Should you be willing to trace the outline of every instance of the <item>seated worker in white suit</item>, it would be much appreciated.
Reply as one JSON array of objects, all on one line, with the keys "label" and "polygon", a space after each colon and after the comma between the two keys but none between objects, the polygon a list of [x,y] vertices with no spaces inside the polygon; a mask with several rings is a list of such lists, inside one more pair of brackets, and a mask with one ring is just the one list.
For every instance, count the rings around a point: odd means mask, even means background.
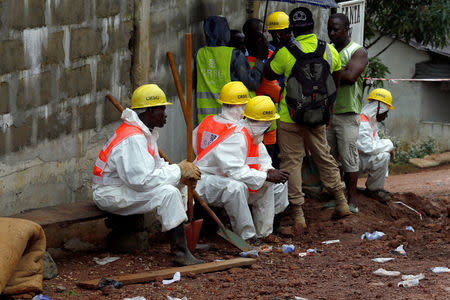
[{"label": "seated worker in white suit", "polygon": [[373,90],[368,97],[369,103],[363,107],[360,117],[361,119],[357,143],[360,159],[360,164],[359,173],[368,172],[365,194],[370,197],[386,202],[390,199],[390,193],[384,190],[385,179],[388,174],[388,170],[390,159],[394,157],[394,147],[391,139],[380,139],[378,132],[378,124],[387,118],[389,110],[393,110],[391,93],[385,89],[378,88]]},{"label": "seated worker in white suit", "polygon": [[173,103],[168,102],[164,93],[156,84],[147,84],[135,89],[131,101],[131,109],[125,109],[121,117],[123,122],[118,128],[102,149],[95,164],[93,172],[93,200],[100,209],[113,214],[122,215],[143,214],[155,211],[162,226],[162,231],[168,231],[171,241],[171,252],[174,256],[174,263],[180,265],[189,265],[203,263],[192,255],[187,247],[183,223],[187,220],[186,206],[179,189],[184,184],[200,179],[200,170],[192,163],[184,161],[178,164],[168,164],[159,156],[157,142],[159,135],[156,127],[163,127],[166,121],[165,107]]},{"label": "seated worker in white suit", "polygon": [[[222,133],[198,155],[195,162],[202,172],[202,179],[197,182],[196,191],[212,206],[224,208],[229,217],[233,231],[251,242],[256,243],[258,239],[268,237],[273,231],[274,215],[284,210],[288,205],[286,181],[289,175],[285,170],[277,170],[273,168],[271,159],[262,143],[264,133],[270,126],[272,121],[279,118],[274,104],[269,96],[258,96],[251,99],[245,107],[243,114],[246,118]],[[252,205],[252,213],[248,206]]]},{"label": "seated worker in white suit", "polygon": [[197,156],[224,131],[228,129],[243,118],[243,113],[245,106],[250,99],[249,91],[241,81],[233,81],[224,85],[219,95],[218,102],[222,103],[221,113],[217,115],[211,115],[202,120],[202,122],[193,130],[193,144],[194,152]]}]

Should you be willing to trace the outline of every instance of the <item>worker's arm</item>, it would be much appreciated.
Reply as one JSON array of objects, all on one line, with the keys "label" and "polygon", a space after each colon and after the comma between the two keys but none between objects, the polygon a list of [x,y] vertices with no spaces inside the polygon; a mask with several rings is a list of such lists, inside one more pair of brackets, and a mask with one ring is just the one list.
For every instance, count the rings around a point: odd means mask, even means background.
[{"label": "worker's arm", "polygon": [[367,52],[364,48],[360,48],[355,51],[345,67],[341,71],[340,79],[341,84],[350,85],[354,84],[358,78],[363,72],[368,63],[368,56]]},{"label": "worker's arm", "polygon": [[250,90],[256,91],[260,85],[263,76],[264,66],[264,61],[257,59],[252,70],[245,56],[240,50],[234,49],[232,55],[230,70],[231,74],[231,81],[239,81],[243,82],[246,87]]},{"label": "worker's arm", "polygon": [[224,175],[237,181],[244,182],[250,189],[258,189],[262,187],[267,177],[267,172],[252,169],[246,164],[247,144],[245,137],[242,133],[233,133],[216,147],[213,152],[216,157],[209,159],[216,159]]},{"label": "worker's arm", "polygon": [[158,166],[158,150],[155,148],[155,157],[151,156],[147,147],[147,141],[144,135],[133,135],[124,140],[112,150],[108,162],[111,169],[115,169],[119,177],[127,186],[136,191],[147,191],[163,184],[178,185],[181,176],[180,169],[176,164],[171,165],[165,164]]},{"label": "worker's arm", "polygon": [[332,74],[333,80],[335,84],[336,88],[336,92],[339,88],[341,83],[341,79],[342,69],[341,70],[333,72]]},{"label": "worker's arm", "polygon": [[[339,54],[333,45],[327,44],[331,53],[332,57],[332,69],[331,71],[334,83],[335,83],[336,89],[337,90],[338,90],[340,86],[341,76],[342,64],[340,59]],[[326,53],[325,51],[325,56],[327,56],[327,51]],[[329,61],[329,58],[327,57],[327,61]]]},{"label": "worker's arm", "polygon": [[382,152],[391,152],[394,148],[392,141],[388,139],[378,139],[378,135],[374,134],[369,122],[361,122],[360,124],[358,137],[357,142],[357,146],[359,151],[367,155],[375,155]]},{"label": "worker's arm", "polygon": [[264,73],[264,77],[268,80],[275,80],[279,78],[283,75],[284,71],[285,64],[283,55],[287,55],[283,52],[287,52],[286,48],[281,48],[280,50],[273,54],[271,59],[265,66]]}]

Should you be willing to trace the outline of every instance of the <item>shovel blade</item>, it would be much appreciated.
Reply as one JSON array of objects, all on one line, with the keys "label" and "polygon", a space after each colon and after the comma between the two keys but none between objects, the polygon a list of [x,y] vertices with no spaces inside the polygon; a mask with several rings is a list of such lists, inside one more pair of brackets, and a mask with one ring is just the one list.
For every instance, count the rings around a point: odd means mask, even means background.
[{"label": "shovel blade", "polygon": [[191,222],[192,223],[185,224],[185,232],[188,249],[192,252],[196,249],[203,222],[203,219],[199,219]]},{"label": "shovel blade", "polygon": [[249,244],[241,237],[232,231],[225,228],[219,228],[217,234],[223,238],[242,251],[248,251],[252,249],[252,246]]}]

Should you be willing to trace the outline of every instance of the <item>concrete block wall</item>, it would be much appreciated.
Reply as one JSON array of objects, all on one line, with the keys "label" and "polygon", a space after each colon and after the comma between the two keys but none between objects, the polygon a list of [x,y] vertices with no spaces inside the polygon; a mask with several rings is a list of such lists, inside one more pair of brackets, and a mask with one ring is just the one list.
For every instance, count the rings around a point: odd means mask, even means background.
[{"label": "concrete block wall", "polygon": [[110,92],[119,99],[127,99],[131,89],[131,52],[129,46],[133,33],[134,0],[1,0],[0,6],[0,215],[10,215],[25,209],[91,199],[90,183],[93,162],[103,144],[115,125],[110,123],[117,121],[120,117],[113,107],[105,103],[104,96]]},{"label": "concrete block wall", "polygon": [[[111,93],[127,107],[132,90],[132,63],[134,56],[129,46],[136,36],[134,29],[137,24],[134,11],[140,0],[0,0],[0,216],[6,216],[28,209],[92,199],[91,181],[92,167],[100,149],[116,127],[120,118],[115,108],[104,100],[105,93]],[[168,123],[161,131],[159,145],[174,162],[180,161],[186,157],[186,128],[166,55],[166,51],[173,51],[182,86],[185,86],[185,32],[191,32],[193,40],[193,54],[204,45],[203,20],[210,15],[224,15],[228,20],[231,28],[241,28],[246,19],[246,0],[146,0],[149,7],[150,27],[148,54],[150,58],[150,71],[142,77],[161,86],[174,106],[168,107]],[[278,10],[288,12],[297,5],[270,2],[268,13]],[[319,18],[329,11],[313,8],[313,14]],[[260,4],[257,13],[260,19],[264,17],[264,4]]]}]

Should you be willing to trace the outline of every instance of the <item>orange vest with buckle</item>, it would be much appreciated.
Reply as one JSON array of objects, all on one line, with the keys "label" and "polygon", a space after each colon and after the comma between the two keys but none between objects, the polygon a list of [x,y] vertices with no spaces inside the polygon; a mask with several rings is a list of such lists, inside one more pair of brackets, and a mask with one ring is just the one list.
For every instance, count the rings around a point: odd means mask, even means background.
[{"label": "orange vest with buckle", "polygon": [[377,136],[376,135],[375,131],[373,130],[372,125],[371,125],[367,116],[363,114],[360,114],[360,118],[361,122],[369,122],[370,127],[371,126],[373,133],[373,137]]},{"label": "orange vest with buckle", "polygon": [[210,115],[203,120],[200,124],[197,130],[196,144],[195,146],[197,155],[200,155],[202,151],[218,138],[220,135],[222,133],[234,125],[231,123],[223,123],[215,121],[213,115]]},{"label": "orange vest with buckle", "polygon": [[[245,127],[238,126],[233,126],[223,132],[210,144],[196,157],[196,162],[200,161],[205,155],[234,132],[242,132],[246,139],[247,145],[246,164],[252,169],[259,170],[259,145],[254,145],[251,137],[248,131]],[[257,190],[253,190],[249,188],[249,192],[257,192]]]},{"label": "orange vest with buckle", "polygon": [[[120,185],[120,182],[115,182],[114,178],[112,178],[105,180],[103,173],[107,163],[107,160],[113,148],[118,145],[124,140],[129,137],[135,135],[143,135],[142,130],[138,127],[128,124],[124,122],[117,128],[114,134],[108,141],[104,146],[100,152],[93,169],[93,179],[94,183],[98,184],[111,185]],[[151,156],[154,157],[155,154],[155,150],[150,148],[150,144],[147,144],[148,150]]]}]

